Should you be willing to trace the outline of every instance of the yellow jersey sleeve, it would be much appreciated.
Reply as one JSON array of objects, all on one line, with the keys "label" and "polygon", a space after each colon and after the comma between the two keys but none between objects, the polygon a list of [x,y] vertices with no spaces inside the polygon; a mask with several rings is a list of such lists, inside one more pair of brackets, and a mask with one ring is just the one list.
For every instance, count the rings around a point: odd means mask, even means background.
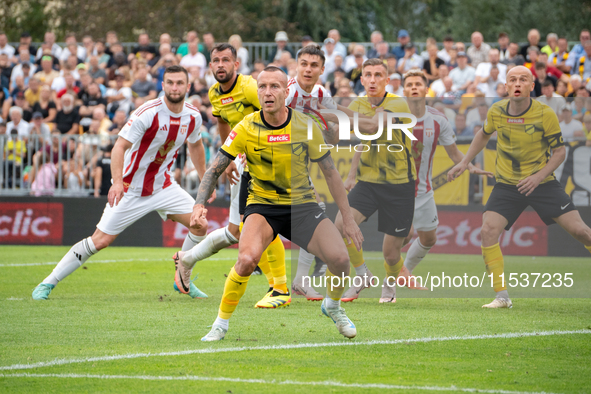
[{"label": "yellow jersey sleeve", "polygon": [[543,115],[543,119],[544,137],[548,142],[549,146],[554,149],[564,145],[564,143],[559,124],[558,119],[554,111],[550,110],[546,110]]},{"label": "yellow jersey sleeve", "polygon": [[493,106],[488,110],[487,115],[487,117],[485,121],[483,126],[483,130],[486,135],[490,135],[494,133],[496,131],[496,127],[494,121],[494,112],[497,111],[498,106]]},{"label": "yellow jersey sleeve", "polygon": [[232,160],[233,160],[240,154],[246,152],[246,145],[248,129],[244,126],[244,122],[240,122],[230,133],[224,143],[220,148],[220,152]]},{"label": "yellow jersey sleeve", "polygon": [[253,78],[249,78],[249,80],[247,84],[245,84],[244,91],[245,98],[258,110],[262,109],[258,98],[258,90],[257,81]]}]

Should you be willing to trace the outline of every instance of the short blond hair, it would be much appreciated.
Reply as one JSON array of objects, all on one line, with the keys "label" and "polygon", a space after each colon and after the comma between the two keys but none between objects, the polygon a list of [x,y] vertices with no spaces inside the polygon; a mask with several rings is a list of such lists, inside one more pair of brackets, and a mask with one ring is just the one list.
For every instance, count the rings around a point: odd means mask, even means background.
[{"label": "short blond hair", "polygon": [[422,70],[416,69],[411,69],[403,75],[403,82],[402,86],[404,87],[404,84],[407,78],[414,77],[420,77],[424,80],[425,86],[428,86],[428,82],[426,77]]}]

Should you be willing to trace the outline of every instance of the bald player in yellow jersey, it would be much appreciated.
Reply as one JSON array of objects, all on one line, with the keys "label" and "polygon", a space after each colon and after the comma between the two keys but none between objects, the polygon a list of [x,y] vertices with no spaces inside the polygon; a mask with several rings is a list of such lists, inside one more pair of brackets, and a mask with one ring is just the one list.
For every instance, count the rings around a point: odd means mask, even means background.
[{"label": "bald player in yellow jersey", "polygon": [[493,275],[493,288],[497,294],[494,300],[482,308],[512,308],[506,287],[507,279],[501,280],[504,273],[504,261],[499,242],[499,237],[504,229],[509,230],[526,207],[531,206],[548,226],[556,222],[591,252],[591,229],[582,220],[571,199],[554,176],[554,172],[565,159],[566,153],[558,120],[554,111],[548,106],[530,98],[530,93],[534,88],[534,80],[530,70],[522,66],[513,67],[506,75],[506,88],[509,98],[495,103],[489,110],[483,128],[476,134],[464,159],[448,172],[448,182],[458,177],[467,169],[469,164],[486,145],[493,133],[497,132],[496,183],[485,207],[481,232],[483,258],[488,272]]},{"label": "bald player in yellow jersey", "polygon": [[349,207],[344,186],[329,152],[323,152],[320,148],[324,141],[320,128],[314,124],[308,137],[308,115],[293,110],[285,106],[285,98],[287,94],[287,75],[278,67],[266,67],[257,80],[259,100],[262,105],[261,111],[248,115],[234,129],[224,143],[200,185],[191,222],[192,228],[198,229],[207,225],[204,203],[213,190],[218,178],[239,154],[245,154],[252,178],[249,184],[249,194],[244,217],[244,226],[240,240],[238,260],[227,277],[217,319],[209,332],[201,341],[217,341],[225,338],[230,318],[246,289],[249,278],[266,248],[277,235],[281,234],[327,263],[329,271],[334,275],[328,285],[327,296],[321,307],[322,313],[332,319],[341,334],[349,338],[356,337],[356,328],[340,306],[340,300],[345,284],[339,278],[349,273],[349,260],[339,232],[315,200],[314,191],[309,179],[309,161],[317,162],[326,179],[330,191],[342,214],[342,232],[348,241],[360,249],[363,238]]},{"label": "bald player in yellow jersey", "polygon": [[[256,81],[252,77],[237,74],[236,70],[238,66],[235,48],[228,44],[220,44],[212,49],[210,68],[218,82],[209,89],[209,98],[213,108],[213,115],[218,118],[218,131],[222,141],[225,141],[233,128],[248,115],[260,110]],[[240,236],[240,224],[247,195],[248,175],[245,171],[242,182],[232,186],[232,193],[229,222],[228,226],[213,231],[201,242],[189,251],[176,253],[174,257],[177,268],[175,279],[179,288],[190,279],[191,271],[196,262],[207,258],[228,246],[238,243]],[[285,251],[282,241],[278,236],[269,246],[259,262],[259,266],[266,276],[269,283],[269,289],[264,298],[256,304],[257,307],[274,308],[290,305],[291,297],[286,284]],[[237,166],[242,168],[241,159],[231,163],[226,173],[231,180],[239,172]]]}]

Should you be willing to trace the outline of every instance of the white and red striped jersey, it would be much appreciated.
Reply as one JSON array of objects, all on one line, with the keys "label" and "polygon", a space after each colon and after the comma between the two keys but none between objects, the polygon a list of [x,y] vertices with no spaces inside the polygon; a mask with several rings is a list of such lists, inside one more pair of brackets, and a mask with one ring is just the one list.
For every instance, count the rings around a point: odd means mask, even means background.
[{"label": "white and red striped jersey", "polygon": [[180,148],[185,141],[195,144],[201,137],[200,129],[202,122],[202,118],[197,108],[185,102],[181,113],[174,113],[170,111],[162,98],[158,98],[147,102],[136,110],[130,117],[127,123],[119,132],[119,136],[131,142],[133,147],[125,153],[123,179],[125,193],[138,196],[149,196],[175,183],[174,177],[170,171]]},{"label": "white and red striped jersey", "polygon": [[291,78],[288,82],[289,93],[286,99],[285,105],[303,113],[306,107],[314,110],[318,110],[318,103],[321,103],[325,107],[331,109],[337,109],[336,104],[332,98],[329,91],[319,84],[314,85],[313,91],[309,94],[301,88],[296,78]]},{"label": "white and red striped jersey", "polygon": [[419,196],[427,193],[432,192],[432,177],[433,157],[438,143],[444,146],[453,145],[456,141],[456,137],[452,127],[445,115],[430,106],[426,106],[425,114],[421,118],[417,119],[417,123],[413,128],[413,133],[417,140],[412,142],[412,154],[415,160],[417,175],[415,190],[415,196]]}]

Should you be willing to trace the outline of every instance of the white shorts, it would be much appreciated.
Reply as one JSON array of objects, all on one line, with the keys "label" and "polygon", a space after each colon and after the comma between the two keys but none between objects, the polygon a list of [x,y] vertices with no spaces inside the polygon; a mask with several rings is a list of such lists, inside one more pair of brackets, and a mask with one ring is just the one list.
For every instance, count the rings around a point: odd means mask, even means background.
[{"label": "white shorts", "polygon": [[413,222],[414,229],[417,231],[430,231],[436,229],[439,224],[436,205],[434,199],[433,193],[429,192],[415,198],[415,208]]},{"label": "white shorts", "polygon": [[240,219],[239,206],[240,185],[241,179],[241,175],[243,174],[244,168],[242,164],[242,160],[238,157],[233,161],[236,163],[239,174],[239,182],[236,184],[231,186],[231,201],[229,213],[229,223],[239,226],[241,221]]},{"label": "white shorts", "polygon": [[163,221],[167,220],[167,215],[192,213],[195,200],[183,189],[176,183],[150,196],[144,197],[136,196],[125,194],[121,201],[116,206],[112,207],[107,203],[100,221],[96,227],[103,232],[110,235],[117,235],[124,231],[129,226],[152,211],[157,211]]}]

